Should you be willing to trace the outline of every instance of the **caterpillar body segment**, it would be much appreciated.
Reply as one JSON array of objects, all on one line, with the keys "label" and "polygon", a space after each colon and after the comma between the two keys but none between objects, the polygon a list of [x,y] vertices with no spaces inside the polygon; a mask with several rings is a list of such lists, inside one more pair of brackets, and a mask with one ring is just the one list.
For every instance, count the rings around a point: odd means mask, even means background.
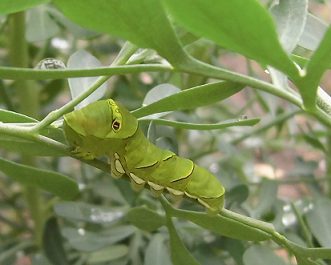
[{"label": "caterpillar body segment", "polygon": [[216,213],[223,209],[225,189],[215,176],[203,168],[198,166],[188,159],[180,157],[168,150],[162,149],[149,142],[140,129],[136,118],[126,109],[110,99],[95,102],[79,110],[74,111],[65,115],[63,128],[68,142],[73,148],[73,151],[76,155],[85,159],[93,159],[99,156],[105,155],[110,158],[111,169],[112,175],[116,178],[126,175],[130,177],[132,186],[135,190],[139,190],[148,185],[154,195],[159,195],[166,191],[177,197],[185,196],[190,198],[196,200],[211,212]]}]

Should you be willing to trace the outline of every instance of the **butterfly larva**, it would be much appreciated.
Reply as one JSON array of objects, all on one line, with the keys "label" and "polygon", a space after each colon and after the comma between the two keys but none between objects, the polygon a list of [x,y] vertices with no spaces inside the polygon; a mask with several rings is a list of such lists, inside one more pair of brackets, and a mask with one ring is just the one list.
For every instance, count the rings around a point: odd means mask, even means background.
[{"label": "butterfly larva", "polygon": [[73,151],[77,156],[87,159],[92,159],[106,154],[110,159],[112,175],[117,179],[125,175],[129,176],[134,190],[140,190],[147,184],[155,195],[160,195],[163,191],[167,191],[176,197],[186,196],[197,201],[204,206],[211,212],[218,212],[222,209],[224,201],[224,188],[214,175],[203,168],[198,166],[188,159],[180,157],[168,150],[161,149],[150,142],[144,135],[138,125],[138,121],[127,109],[110,99],[95,102],[81,109],[69,113],[64,116],[64,131],[68,142],[74,148]]}]

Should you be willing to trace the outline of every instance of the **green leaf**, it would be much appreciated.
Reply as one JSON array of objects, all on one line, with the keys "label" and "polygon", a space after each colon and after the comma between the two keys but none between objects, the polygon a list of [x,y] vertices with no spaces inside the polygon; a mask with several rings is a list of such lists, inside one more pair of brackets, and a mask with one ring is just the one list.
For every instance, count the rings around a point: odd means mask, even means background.
[{"label": "green leaf", "polygon": [[0,109],[0,121],[6,123],[32,123],[39,122],[35,119],[30,117],[16,112]]},{"label": "green leaf", "polygon": [[[159,101],[162,99],[178,93],[181,91],[179,88],[174,86],[170,84],[164,83],[166,84],[161,84],[154,87],[146,93],[144,100],[142,104],[144,106],[152,104],[155,102]],[[159,117],[164,116],[170,112],[162,112],[164,113],[160,113],[149,115],[149,118],[153,118],[154,119]]]},{"label": "green leaf", "polygon": [[149,115],[155,113],[178,110],[184,110],[193,109],[202,106],[208,105],[225,99],[233,95],[243,89],[243,86],[230,82],[217,82],[208,84],[191,88],[169,96],[162,99],[149,105],[140,108],[131,112],[138,118]]},{"label": "green leaf", "polygon": [[165,225],[165,218],[154,211],[151,210],[146,207],[143,206],[141,207],[132,208],[127,214],[127,220],[140,229],[147,231],[153,231],[164,225]]},{"label": "green leaf", "polygon": [[327,199],[322,199],[315,202],[312,211],[308,212],[306,215],[307,222],[313,234],[321,245],[321,246],[326,247],[331,247],[331,232],[330,228],[331,212],[331,200]]},{"label": "green leaf", "polygon": [[91,264],[99,264],[103,262],[109,262],[123,257],[127,255],[129,251],[128,247],[125,245],[113,245],[95,252],[91,253],[88,258],[88,262]]},{"label": "green leaf", "polygon": [[64,265],[69,265],[69,262],[66,256],[66,253],[63,246],[63,242],[58,225],[56,218],[52,217],[46,223],[44,228],[43,237],[43,248],[46,255],[49,260],[52,264],[57,265],[59,264]]},{"label": "green leaf", "polygon": [[249,194],[249,190],[248,186],[243,184],[238,184],[240,185],[237,185],[228,191],[226,195],[226,203],[227,207],[225,208],[229,208],[234,204],[239,205],[243,203],[248,198]]},{"label": "green leaf", "polygon": [[252,246],[246,250],[244,254],[243,259],[245,265],[265,265],[267,261],[267,265],[289,265],[274,253],[270,248],[262,246]]},{"label": "green leaf", "polygon": [[0,158],[0,171],[6,174],[15,180],[25,185],[38,187],[62,198],[69,200],[74,198],[78,195],[79,191],[77,183],[73,180],[66,176],[55,172],[32,167],[20,164]]},{"label": "green leaf", "polygon": [[170,239],[170,248],[173,265],[188,265],[186,264],[195,265],[200,265],[197,261],[187,249],[178,235],[176,230],[170,218],[167,223]]},{"label": "green leaf", "polygon": [[30,141],[10,136],[1,135],[0,138],[0,148],[2,148],[10,151],[17,152],[23,154],[35,156],[62,156],[66,155],[66,153],[52,148],[47,145]]},{"label": "green leaf", "polygon": [[49,2],[49,0],[1,0],[0,3],[0,14],[6,14],[18,12],[32,7],[37,5]]},{"label": "green leaf", "polygon": [[257,0],[230,0],[220,0],[216,1],[210,0],[196,0],[193,5],[191,0],[163,0],[169,10],[175,21],[195,34],[212,40],[221,46],[244,55],[257,61],[274,67],[291,76],[297,76],[298,72],[294,64],[282,48],[278,38],[272,18]]},{"label": "green leaf", "polygon": [[171,265],[171,263],[168,251],[167,252],[167,247],[164,241],[165,239],[162,234],[155,234],[149,243],[146,249],[145,254],[144,265]]},{"label": "green leaf", "polygon": [[277,182],[271,180],[266,178],[263,178],[262,183],[259,190],[259,198],[257,207],[253,210],[253,214],[252,212],[253,217],[258,219],[262,217],[265,214],[271,211],[272,207],[276,200],[277,196],[278,185]]},{"label": "green leaf", "polygon": [[86,0],[82,1],[78,0],[54,0],[54,2],[66,16],[75,22],[90,29],[111,34],[121,37],[134,43],[141,47],[156,49],[158,52],[172,63],[177,64],[188,57],[180,45],[178,40],[159,0],[142,0],[138,1],[134,0],[100,0],[96,1],[92,0]]},{"label": "green leaf", "polygon": [[59,31],[60,29],[58,25],[56,23],[50,16],[46,10],[46,9],[43,5],[42,7],[31,9],[27,14],[26,33],[26,37],[29,42],[34,42],[43,41],[55,36]]},{"label": "green leaf", "polygon": [[[193,212],[180,210],[182,211],[174,211],[174,216],[188,220],[198,225],[215,233],[232,238],[241,240],[258,241],[263,241],[269,239],[270,235],[262,231],[249,226],[234,220],[230,219],[219,214],[214,216],[203,213]],[[252,221],[256,221],[254,218]],[[245,218],[252,219],[247,217]]]},{"label": "green leaf", "polygon": [[303,78],[299,79],[295,82],[298,87],[306,108],[311,110],[316,107],[316,101],[318,85],[322,77],[322,76],[329,67],[331,59],[331,25],[326,32],[321,42],[309,61],[305,69],[306,73]]},{"label": "green leaf", "polygon": [[252,126],[256,124],[261,120],[257,118],[252,119],[234,120],[228,120],[220,123],[210,124],[203,124],[191,123],[174,121],[162,119],[146,119],[144,118],[139,121],[150,121],[158,125],[170,126],[172,127],[184,129],[199,130],[209,130],[222,129],[230,127],[239,126]]},{"label": "green leaf", "polygon": [[327,24],[311,14],[308,14],[307,19],[304,30],[301,36],[300,40],[298,44],[306,49],[314,51],[318,46],[324,35],[327,29]]},{"label": "green leaf", "polygon": [[[84,50],[78,50],[68,58],[67,69],[76,69],[74,68],[86,69],[100,67],[102,66],[101,62],[95,57],[86,51]],[[99,77],[82,77],[80,78],[70,78],[68,79],[71,97],[73,99],[77,97],[84,92],[89,89],[92,84],[96,82]],[[103,83],[100,87],[87,97],[81,102],[75,106],[75,109],[80,109],[95,101],[96,101],[103,97],[106,91],[107,87],[107,83]]]},{"label": "green leaf", "polygon": [[62,229],[62,234],[68,241],[72,247],[80,251],[95,251],[118,242],[132,235],[136,230],[136,228],[130,225],[121,225],[123,226],[113,227],[107,231],[103,230],[100,232],[89,232],[82,228],[78,229],[72,228],[67,227]]},{"label": "green leaf", "polygon": [[123,210],[118,208],[102,207],[94,205],[81,202],[63,202],[55,205],[54,210],[57,215],[65,218],[71,220],[78,221],[82,221],[91,223],[102,224],[109,224],[117,221],[121,219],[124,215]]},{"label": "green leaf", "polygon": [[278,5],[276,5],[271,9],[271,13],[274,15],[276,22],[280,41],[284,49],[288,52],[292,52],[298,43],[304,29],[308,12],[308,0],[294,0],[290,1],[286,0],[280,0]]}]

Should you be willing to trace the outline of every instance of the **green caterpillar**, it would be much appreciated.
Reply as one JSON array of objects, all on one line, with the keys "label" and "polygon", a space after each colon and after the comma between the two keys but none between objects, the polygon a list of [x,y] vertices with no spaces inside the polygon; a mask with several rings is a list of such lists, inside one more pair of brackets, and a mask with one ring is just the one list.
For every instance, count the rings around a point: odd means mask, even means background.
[{"label": "green caterpillar", "polygon": [[118,178],[124,175],[129,176],[133,187],[136,191],[142,189],[147,183],[154,195],[159,195],[165,190],[176,197],[182,197],[183,195],[196,200],[211,212],[217,213],[223,208],[224,200],[224,188],[214,175],[202,168],[194,164],[191,160],[180,157],[168,150],[161,149],[148,141],[139,127],[137,119],[124,107],[110,99],[95,102],[79,110],[74,111],[65,115],[63,127],[68,142],[73,148],[75,155],[85,159],[94,159],[97,157],[105,155],[110,158],[111,170],[113,177]]}]

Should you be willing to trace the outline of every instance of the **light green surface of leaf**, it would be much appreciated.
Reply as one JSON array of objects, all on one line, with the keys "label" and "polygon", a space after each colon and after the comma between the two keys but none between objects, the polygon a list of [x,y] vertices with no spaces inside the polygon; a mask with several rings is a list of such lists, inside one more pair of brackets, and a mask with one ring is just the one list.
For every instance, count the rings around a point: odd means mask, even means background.
[{"label": "light green surface of leaf", "polygon": [[223,129],[231,127],[242,126],[252,126],[256,124],[261,120],[259,119],[246,119],[230,120],[219,123],[211,124],[203,124],[191,123],[174,121],[162,119],[146,119],[144,118],[140,120],[143,121],[150,121],[158,125],[170,126],[172,127],[184,129],[199,130],[212,130]]},{"label": "light green surface of leaf", "polygon": [[27,13],[26,33],[26,37],[29,42],[33,42],[44,41],[53,37],[57,34],[60,30],[59,26],[56,23],[50,16],[46,10],[44,6],[39,8],[35,8],[31,10]]},{"label": "light green surface of leaf", "polygon": [[208,105],[216,102],[221,101],[235,94],[244,88],[242,87],[244,86],[229,82],[216,82],[212,83],[187,89],[173,95],[164,98],[158,101],[146,106],[140,108],[136,110],[132,111],[132,114],[138,118],[149,115],[155,113],[178,110],[184,110],[193,109],[202,106]]},{"label": "light green surface of leaf", "polygon": [[129,253],[129,248],[125,245],[119,244],[121,245],[113,245],[95,252],[91,253],[88,258],[88,262],[91,264],[99,264],[103,262],[109,262],[123,257]]},{"label": "light green surface of leaf", "polygon": [[324,247],[331,247],[331,231],[330,227],[331,215],[331,201],[328,199],[320,199],[322,200],[317,200],[314,204],[312,211],[308,212],[306,215],[307,222],[313,234],[321,245]]},{"label": "light green surface of leaf", "polygon": [[235,239],[243,240],[256,241],[262,241],[270,239],[270,235],[260,230],[256,229],[234,220],[232,220],[221,215],[212,216],[204,213],[193,212],[189,211],[176,211],[175,216],[181,218],[188,220],[198,225],[215,233]]},{"label": "light green surface of leaf", "polygon": [[278,185],[277,182],[270,180],[266,178],[262,178],[261,186],[259,190],[259,203],[255,209],[253,211],[253,217],[259,219],[265,214],[271,211],[272,207],[276,200],[277,196]]},{"label": "light green surface of leaf", "polygon": [[68,265],[70,264],[67,258],[65,250],[64,251],[63,241],[56,218],[52,216],[46,223],[44,228],[43,239],[43,249],[48,259],[54,264]]},{"label": "light green surface of leaf", "polygon": [[[164,83],[166,84],[161,84],[154,87],[146,93],[142,106],[146,106],[154,103],[155,102],[162,100],[162,99],[178,93],[181,91],[178,87],[174,86],[175,85]],[[153,114],[148,116],[148,118],[152,118],[154,119],[159,117],[164,116],[170,112],[162,112],[164,113],[159,113]]]},{"label": "light green surface of leaf", "polygon": [[145,254],[144,263],[144,265],[171,265],[170,257],[168,251],[167,252],[167,247],[165,243],[165,239],[162,234],[155,234],[147,246]]},{"label": "light green surface of leaf", "polygon": [[127,214],[127,219],[134,225],[140,229],[147,231],[153,231],[164,225],[165,225],[165,218],[154,211],[151,210],[146,207],[135,207],[137,208],[132,208]]},{"label": "light green surface of leaf", "polygon": [[243,256],[243,260],[245,265],[266,265],[264,264],[273,265],[288,265],[288,263],[287,263],[274,253],[270,248],[263,246],[259,246],[255,245],[257,246],[252,246],[246,250]]},{"label": "light green surface of leaf", "polygon": [[[69,57],[67,65],[68,69],[73,69],[77,68],[86,69],[99,67],[103,67],[102,66],[101,62],[95,57],[91,54],[84,50],[78,50]],[[96,82],[99,77],[83,77],[79,78],[69,78],[68,81],[70,90],[71,98],[73,99],[77,97],[81,94],[88,90],[93,83]],[[103,83],[101,86],[85,99],[75,106],[75,109],[80,109],[95,101],[96,101],[103,97],[106,91],[107,87],[107,83]]]},{"label": "light green surface of leaf", "polygon": [[66,155],[65,153],[58,150],[56,150],[44,144],[29,141],[19,138],[8,136],[0,136],[0,148],[2,148],[6,150],[28,155],[37,156],[62,156]]},{"label": "light green surface of leaf", "polygon": [[37,120],[28,116],[24,115],[23,114],[7,110],[1,109],[0,110],[0,122],[9,123],[32,123],[37,122]]},{"label": "light green surface of leaf", "polygon": [[69,200],[75,198],[79,192],[77,183],[72,179],[64,175],[51,171],[41,169],[33,167],[20,164],[0,158],[0,171],[1,171],[16,181],[28,186],[34,186],[42,189],[60,197]]},{"label": "light green surface of leaf", "polygon": [[288,52],[292,52],[298,43],[303,31],[305,26],[308,13],[308,0],[290,0],[292,1],[284,0],[280,0],[278,5],[274,6],[271,10],[271,12],[275,18],[279,35],[280,41],[284,49]]},{"label": "light green surface of leaf", "polygon": [[102,224],[110,224],[117,221],[121,219],[124,215],[123,209],[112,207],[102,207],[94,205],[81,202],[62,202],[54,205],[54,210],[57,215],[65,218],[77,221],[82,221],[91,223]]},{"label": "light green surface of leaf", "polygon": [[311,14],[308,14],[306,23],[302,34],[298,44],[306,49],[314,51],[318,46],[324,35],[327,29],[327,24],[318,18]]},{"label": "light green surface of leaf", "polygon": [[121,225],[123,226],[113,227],[107,231],[103,230],[100,232],[91,232],[84,229],[77,229],[69,227],[62,228],[62,234],[68,241],[71,246],[77,250],[82,251],[89,251],[87,252],[99,250],[106,247],[118,242],[132,235],[136,230],[136,228],[130,225]]},{"label": "light green surface of leaf", "polygon": [[54,2],[66,16],[75,22],[87,28],[97,31],[107,33],[121,37],[134,43],[141,47],[156,49],[160,54],[173,63],[179,63],[187,57],[180,44],[165,13],[159,0],[140,0],[142,1],[130,0],[121,1],[113,0],[100,0],[96,1],[90,0],[73,0],[69,1],[65,0],[54,0]]},{"label": "light green surface of leaf", "polygon": [[0,3],[0,14],[8,14],[18,12],[32,7],[38,5],[49,2],[49,0],[1,0]]},{"label": "light green surface of leaf", "polygon": [[326,32],[323,38],[315,52],[312,56],[308,63],[306,67],[306,72],[305,76],[296,82],[297,86],[299,87],[300,93],[303,99],[305,107],[310,110],[315,108],[318,87],[320,80],[325,72],[329,67],[331,59],[331,25]]},{"label": "light green surface of leaf", "polygon": [[272,66],[291,76],[297,76],[298,72],[295,66],[281,46],[275,28],[273,20],[267,10],[256,0],[230,0],[196,0],[193,5],[191,0],[163,0],[174,20],[193,33],[212,40],[221,46],[233,51],[240,53],[261,63]]},{"label": "light green surface of leaf", "polygon": [[167,224],[170,238],[170,245],[171,257],[173,264],[174,265],[188,265],[186,264],[195,265],[200,265],[198,262],[187,249],[177,233],[177,232],[172,222],[172,221],[169,220]]}]

